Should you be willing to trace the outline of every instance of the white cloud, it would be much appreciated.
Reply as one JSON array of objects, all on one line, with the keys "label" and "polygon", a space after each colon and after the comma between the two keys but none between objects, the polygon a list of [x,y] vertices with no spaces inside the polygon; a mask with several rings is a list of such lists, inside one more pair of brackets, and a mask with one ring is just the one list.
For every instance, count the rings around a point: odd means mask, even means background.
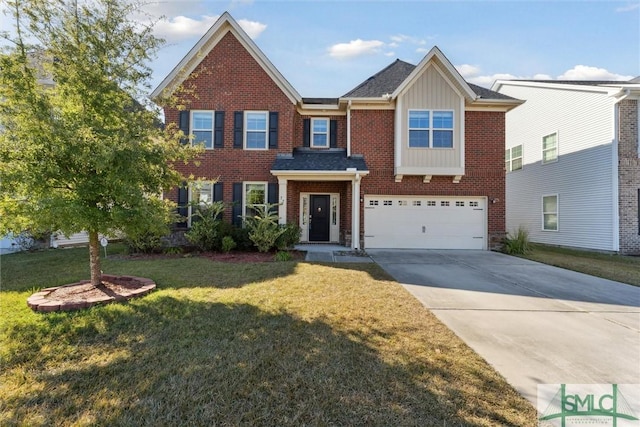
[{"label": "white cloud", "polygon": [[331,57],[342,59],[346,59],[363,55],[366,55],[378,53],[385,44],[381,41],[377,40],[370,40],[366,41],[361,39],[353,40],[348,43],[339,43],[329,47],[328,51]]},{"label": "white cloud", "polygon": [[455,66],[455,67],[462,76],[466,78],[466,77],[470,77],[475,76],[480,72],[480,68],[476,66],[468,64],[460,64],[462,65]]},{"label": "white cloud", "polygon": [[239,19],[238,23],[243,30],[248,34],[251,39],[255,39],[259,37],[262,32],[267,29],[267,25],[256,21],[252,21],[244,19]]},{"label": "white cloud", "polygon": [[[199,19],[195,19],[180,15],[169,19],[162,19],[158,21],[155,27],[155,31],[157,35],[166,39],[170,42],[176,42],[195,37],[201,37],[215,23],[219,16],[202,15]],[[267,28],[267,25],[256,21],[252,21],[244,19],[237,20],[240,27],[248,34],[250,38],[255,39]]]},{"label": "white cloud", "polygon": [[627,5],[619,7],[614,10],[617,12],[628,12],[633,11],[640,8],[640,3],[631,3]]},{"label": "white cloud", "polygon": [[634,76],[627,76],[614,73],[602,68],[582,65],[577,65],[573,68],[566,71],[561,75],[556,78],[559,80],[607,80],[622,81],[631,80]]},{"label": "white cloud", "polygon": [[632,79],[634,76],[626,76],[610,72],[605,69],[601,68],[578,65],[559,76],[554,78],[548,74],[538,73],[531,75],[522,75],[518,76],[508,73],[496,73],[488,75],[481,75],[481,69],[477,66],[466,64],[456,65],[456,68],[467,82],[482,86],[489,87],[497,80],[613,80],[625,81]]}]

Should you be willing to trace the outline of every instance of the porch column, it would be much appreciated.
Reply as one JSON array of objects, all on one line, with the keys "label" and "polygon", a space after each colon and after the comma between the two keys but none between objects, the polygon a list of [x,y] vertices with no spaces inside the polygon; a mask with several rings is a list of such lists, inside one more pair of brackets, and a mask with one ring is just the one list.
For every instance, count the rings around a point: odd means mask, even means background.
[{"label": "porch column", "polygon": [[355,250],[360,249],[360,183],[361,177],[359,173],[356,173],[352,181],[352,237],[351,248]]},{"label": "porch column", "polygon": [[279,220],[279,224],[285,225],[287,222],[287,179],[279,177],[278,180],[279,188],[278,192],[279,196],[279,205],[278,210]]}]

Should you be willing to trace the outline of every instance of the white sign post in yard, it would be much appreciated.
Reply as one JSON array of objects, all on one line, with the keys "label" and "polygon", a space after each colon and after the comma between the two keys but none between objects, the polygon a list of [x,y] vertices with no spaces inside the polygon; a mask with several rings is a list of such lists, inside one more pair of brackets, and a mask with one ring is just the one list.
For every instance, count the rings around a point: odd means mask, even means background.
[{"label": "white sign post in yard", "polygon": [[105,258],[107,258],[107,251],[108,239],[106,237],[102,237],[100,240],[100,244],[104,247],[105,254]]}]

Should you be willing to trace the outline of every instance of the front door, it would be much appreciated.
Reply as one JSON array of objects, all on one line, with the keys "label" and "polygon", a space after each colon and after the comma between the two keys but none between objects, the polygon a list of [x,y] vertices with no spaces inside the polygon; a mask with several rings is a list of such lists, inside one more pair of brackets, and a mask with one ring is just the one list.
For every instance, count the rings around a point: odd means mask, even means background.
[{"label": "front door", "polygon": [[330,216],[329,211],[330,195],[310,195],[310,202],[311,208],[309,218],[309,241],[330,241]]}]

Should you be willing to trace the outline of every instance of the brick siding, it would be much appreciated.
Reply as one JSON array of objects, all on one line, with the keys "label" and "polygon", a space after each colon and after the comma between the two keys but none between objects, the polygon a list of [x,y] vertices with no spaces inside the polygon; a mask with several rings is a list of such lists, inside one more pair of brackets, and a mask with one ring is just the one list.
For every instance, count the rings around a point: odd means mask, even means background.
[{"label": "brick siding", "polygon": [[619,103],[619,132],[618,151],[619,173],[619,224],[620,254],[640,254],[640,236],[639,211],[640,171],[638,119],[638,100],[627,99]]}]

